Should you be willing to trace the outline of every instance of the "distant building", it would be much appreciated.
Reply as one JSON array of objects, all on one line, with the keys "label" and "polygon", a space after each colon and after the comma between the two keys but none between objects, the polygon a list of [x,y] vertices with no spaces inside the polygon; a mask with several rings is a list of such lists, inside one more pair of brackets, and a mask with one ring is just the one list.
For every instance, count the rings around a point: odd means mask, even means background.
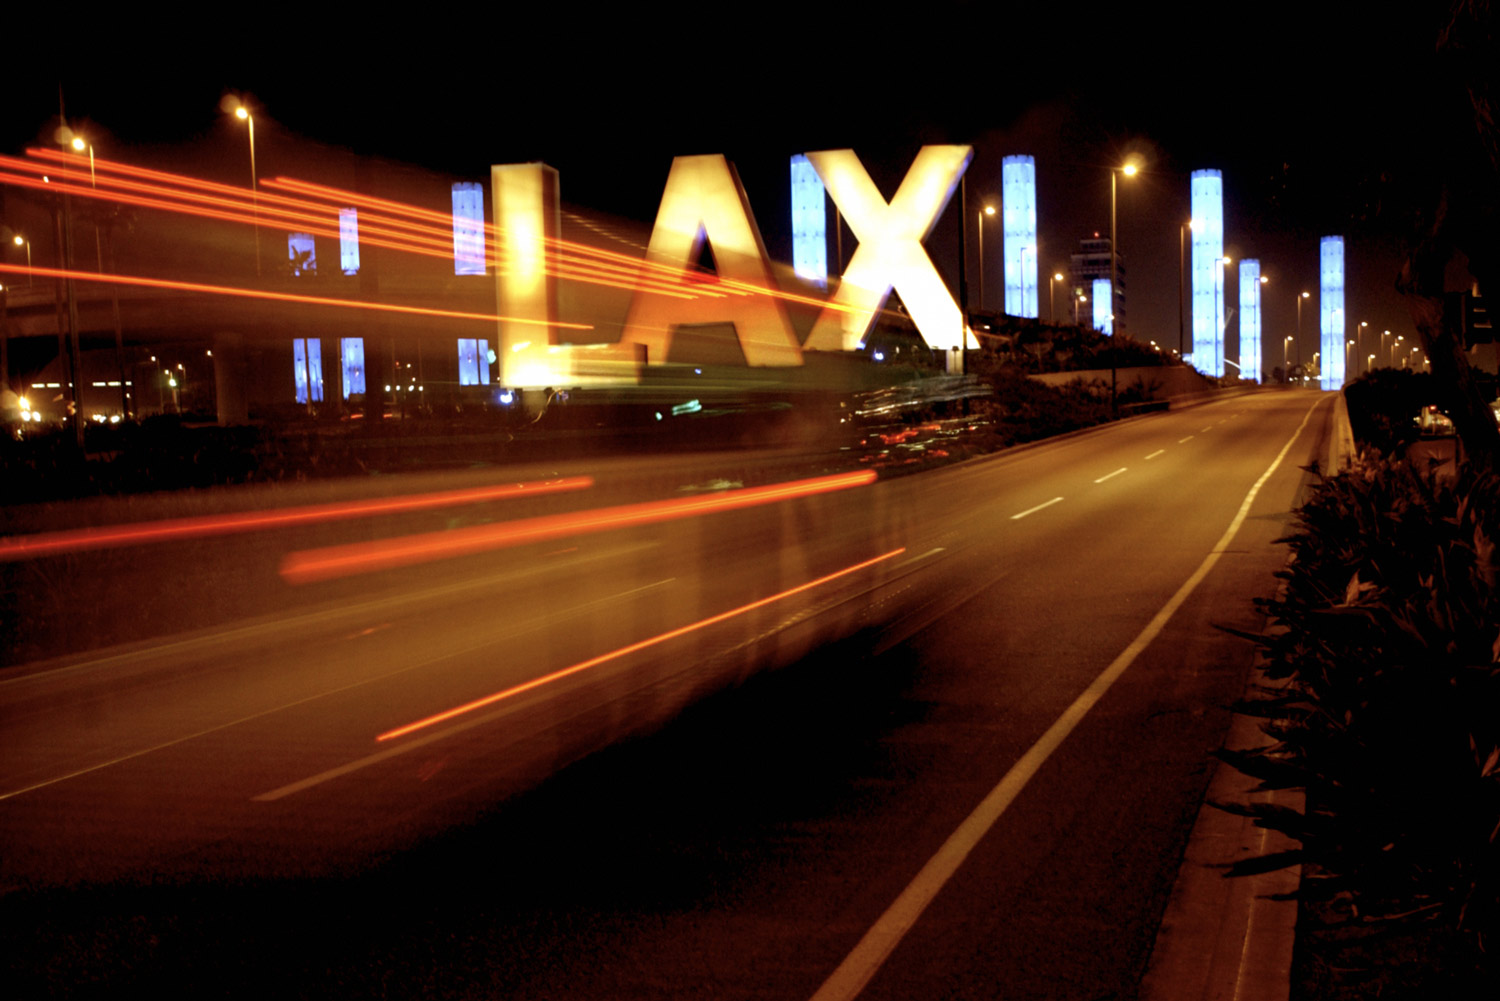
[{"label": "distant building", "polygon": [[[1111,242],[1109,238],[1102,238],[1097,232],[1080,242],[1080,251],[1071,255],[1069,272],[1072,299],[1076,302],[1080,295],[1093,297],[1094,281],[1101,279],[1107,281],[1111,278]],[[1114,329],[1126,330],[1126,304],[1127,276],[1125,255],[1120,255],[1116,260],[1117,282],[1113,299]],[[1077,311],[1082,322],[1091,322],[1094,312],[1093,306]]]}]

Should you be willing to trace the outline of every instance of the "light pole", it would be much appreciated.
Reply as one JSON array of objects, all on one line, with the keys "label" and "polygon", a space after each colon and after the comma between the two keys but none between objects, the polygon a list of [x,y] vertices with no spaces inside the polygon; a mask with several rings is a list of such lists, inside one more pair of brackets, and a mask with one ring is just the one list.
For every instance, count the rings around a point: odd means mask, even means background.
[{"label": "light pole", "polygon": [[1186,223],[1180,225],[1179,244],[1179,358],[1185,353],[1185,308],[1184,304],[1185,290],[1185,233],[1193,227],[1193,220],[1189,219]]},{"label": "light pole", "polygon": [[235,117],[248,123],[248,131],[254,228],[257,278],[261,276],[261,259],[258,218],[258,185],[256,167],[254,117],[242,103],[235,108]]},{"label": "light pole", "polygon": [[1363,331],[1369,324],[1365,321],[1361,321],[1356,329],[1356,353],[1360,355],[1364,355],[1362,342],[1363,336]]},{"label": "light pole", "polygon": [[1055,282],[1063,280],[1064,276],[1059,272],[1055,272],[1049,279],[1049,317],[1052,324],[1056,326],[1054,288]]},{"label": "light pole", "polygon": [[1289,347],[1294,338],[1289,335],[1284,338],[1284,345],[1283,376],[1284,380],[1289,381]]},{"label": "light pole", "polygon": [[993,206],[987,204],[977,213],[978,221],[978,252],[979,274],[979,311],[984,312],[985,271],[984,266],[983,238],[985,217],[994,215],[996,210]]},{"label": "light pole", "polygon": [[1227,275],[1227,267],[1233,263],[1230,257],[1226,256],[1216,260],[1216,286],[1215,290],[1216,322],[1219,327],[1216,338],[1216,368],[1219,379],[1224,376],[1223,361],[1226,353],[1227,323],[1225,304],[1225,287]]},{"label": "light pole", "polygon": [[1296,343],[1299,349],[1299,360],[1300,358],[1301,320],[1302,304],[1304,300],[1310,297],[1310,292],[1304,291],[1299,294],[1296,302],[1297,308]]},{"label": "light pole", "polygon": [[30,241],[18,233],[13,236],[13,243],[17,246],[25,246],[27,261],[27,275],[28,277],[27,284],[29,288],[32,284],[32,258]]},{"label": "light pole", "polygon": [[1119,312],[1115,305],[1118,301],[1117,203],[1117,175],[1122,173],[1127,177],[1133,177],[1139,169],[1134,162],[1127,162],[1119,168],[1110,168],[1111,190],[1110,231],[1111,235],[1110,266],[1110,300],[1108,314],[1111,318],[1111,338],[1122,332],[1113,319]]}]

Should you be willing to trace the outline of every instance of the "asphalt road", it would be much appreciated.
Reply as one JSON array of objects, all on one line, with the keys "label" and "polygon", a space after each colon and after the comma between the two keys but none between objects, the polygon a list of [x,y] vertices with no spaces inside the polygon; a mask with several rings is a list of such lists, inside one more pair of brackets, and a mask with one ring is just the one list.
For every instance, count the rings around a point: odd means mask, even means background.
[{"label": "asphalt road", "polygon": [[[1326,396],[1271,391],[1159,415],[929,473],[873,483],[822,482],[793,498],[748,495],[764,471],[662,462],[633,480],[599,469],[592,488],[440,512],[139,546],[96,557],[129,591],[192,554],[218,553],[197,589],[207,602],[243,596],[235,621],[0,675],[0,898],[8,980],[35,994],[169,987],[214,995],[521,997],[1133,997],[1232,701],[1244,688],[1251,650],[1215,625],[1259,628],[1251,598],[1272,591],[1281,536],[1325,435]],[[307,581],[295,569],[404,536],[420,536],[416,562]],[[563,524],[517,539],[516,523],[567,515]],[[708,511],[678,509],[689,498],[731,499]],[[436,558],[433,545],[457,537],[468,551]]]}]

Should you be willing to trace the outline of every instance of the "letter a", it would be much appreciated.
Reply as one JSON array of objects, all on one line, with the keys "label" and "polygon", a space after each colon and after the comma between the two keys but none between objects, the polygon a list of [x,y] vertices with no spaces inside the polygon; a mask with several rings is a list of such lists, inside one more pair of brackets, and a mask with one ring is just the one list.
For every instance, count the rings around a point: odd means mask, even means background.
[{"label": "letter a", "polygon": [[674,158],[650,240],[647,258],[654,265],[685,271],[698,262],[705,238],[712,247],[720,284],[708,284],[696,298],[684,299],[638,290],[633,296],[621,342],[645,344],[649,364],[665,361],[676,325],[732,322],[747,363],[753,366],[793,366],[802,364],[801,350],[789,319],[771,282],[769,261],[740,179],[723,155],[700,155]]},{"label": "letter a", "polygon": [[965,320],[922,245],[949,201],[973,155],[970,145],[923,146],[891,202],[887,204],[852,149],[806,154],[859,242],[833,298],[815,323],[806,343],[808,350],[855,350],[864,339],[894,287],[928,346],[946,351],[964,345]]}]

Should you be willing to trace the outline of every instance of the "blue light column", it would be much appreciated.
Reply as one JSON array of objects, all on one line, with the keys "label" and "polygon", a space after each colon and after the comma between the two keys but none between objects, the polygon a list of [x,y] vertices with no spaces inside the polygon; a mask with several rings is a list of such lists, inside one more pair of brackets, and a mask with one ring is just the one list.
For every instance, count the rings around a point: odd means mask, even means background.
[{"label": "blue light column", "polygon": [[1261,313],[1261,287],[1259,263],[1257,259],[1244,259],[1240,261],[1239,320],[1240,377],[1260,382],[1262,376]]},{"label": "blue light column", "polygon": [[340,250],[340,265],[343,275],[356,275],[360,267],[357,209],[350,207],[340,209],[339,216]]},{"label": "blue light column", "polygon": [[1198,170],[1191,174],[1190,187],[1193,228],[1192,257],[1192,323],[1193,337],[1190,363],[1200,371],[1215,378],[1223,376],[1223,305],[1219,287],[1222,280],[1223,234],[1222,175],[1219,170]]},{"label": "blue light column", "polygon": [[453,222],[455,275],[482,275],[486,273],[485,259],[483,190],[481,184],[470,182],[459,182],[452,185]]},{"label": "blue light column", "polygon": [[490,381],[489,374],[489,344],[487,339],[459,338],[457,342],[459,365],[459,382],[461,386],[474,385],[488,385]]},{"label": "blue light column", "polygon": [[364,344],[363,337],[341,338],[341,366],[343,385],[343,398],[347,400],[353,395],[366,393]]},{"label": "blue light column", "polygon": [[296,276],[316,275],[317,266],[315,237],[311,233],[295,232],[288,234],[288,258],[291,274]]},{"label": "blue light column", "polygon": [[313,402],[322,402],[324,398],[324,385],[321,354],[321,343],[319,338],[304,339],[299,338],[293,340],[294,360],[294,379],[296,390],[296,401],[300,404],[308,404],[309,382],[311,380],[311,394]]},{"label": "blue light column", "polygon": [[1340,389],[1344,383],[1346,346],[1344,297],[1345,275],[1344,241],[1341,236],[1323,237],[1320,244],[1320,330],[1321,358],[1320,363],[1321,387],[1326,390]]},{"label": "blue light column", "polygon": [[1027,155],[1006,156],[1002,162],[1002,210],[1005,287],[1005,314],[1035,319],[1038,315],[1037,252],[1038,245],[1035,173],[1034,157]]},{"label": "blue light column", "polygon": [[1113,335],[1111,309],[1112,301],[1110,280],[1101,278],[1093,281],[1092,291],[1093,327],[1107,335]]},{"label": "blue light column", "polygon": [[825,187],[806,155],[799,154],[791,157],[793,252],[794,273],[804,280],[826,289],[828,278]]}]

